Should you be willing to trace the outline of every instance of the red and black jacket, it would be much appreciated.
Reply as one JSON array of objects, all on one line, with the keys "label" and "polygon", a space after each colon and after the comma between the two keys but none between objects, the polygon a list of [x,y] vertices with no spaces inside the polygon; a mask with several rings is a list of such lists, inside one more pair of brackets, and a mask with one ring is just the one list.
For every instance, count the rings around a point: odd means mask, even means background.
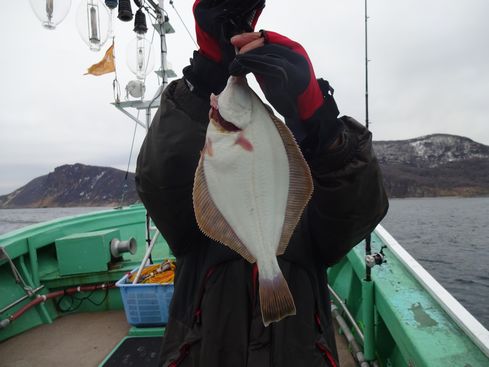
[{"label": "red and black jacket", "polygon": [[314,366],[335,366],[337,362],[326,274],[327,267],[337,262],[357,243],[373,230],[386,213],[388,205],[378,164],[372,149],[370,132],[349,116],[340,118],[344,126],[341,145],[309,161],[314,181],[314,193],[293,235],[286,251],[278,260],[295,301],[297,314],[265,328],[262,323],[256,284],[256,271],[254,266],[226,247],[205,237],[197,227],[192,206],[192,191],[194,175],[204,142],[208,121],[209,102],[191,93],[183,79],[169,85],[162,98],[160,107],[140,151],[136,173],[136,184],[140,197],[177,259],[174,295],[161,353],[161,366],[221,366],[225,367]]}]

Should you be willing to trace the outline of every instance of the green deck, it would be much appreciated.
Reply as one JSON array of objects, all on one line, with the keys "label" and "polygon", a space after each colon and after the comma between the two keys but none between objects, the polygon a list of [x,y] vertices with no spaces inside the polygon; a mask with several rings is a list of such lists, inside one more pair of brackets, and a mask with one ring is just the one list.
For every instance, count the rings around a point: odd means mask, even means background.
[{"label": "green deck", "polygon": [[[49,292],[75,286],[117,281],[126,273],[138,266],[144,254],[145,248],[145,209],[141,206],[134,206],[128,208],[116,209],[60,219],[31,226],[0,236],[0,246],[4,247],[23,277],[31,288],[36,288],[42,284],[46,287],[38,294],[45,294]],[[138,249],[136,255],[124,254],[123,261],[110,265],[108,270],[102,271],[60,276],[60,265],[57,258],[55,241],[71,236],[75,236],[113,229],[118,229],[122,240],[135,237],[138,243]],[[51,300],[30,310],[23,316],[4,329],[0,329],[0,341],[6,339],[40,324],[53,322],[59,315]],[[25,295],[24,289],[16,283],[7,260],[0,260],[0,309]],[[99,307],[85,301],[77,311],[97,311],[123,308],[119,290],[115,288],[109,290],[106,299]],[[160,236],[153,252],[153,258],[157,260],[170,256],[167,244]],[[5,319],[28,301],[24,301],[20,305],[0,315],[0,320]],[[72,258],[80,257],[79,251],[73,251]]]},{"label": "green deck", "polygon": [[[4,247],[23,277],[33,289],[43,284],[42,294],[75,286],[117,281],[126,273],[138,266],[145,250],[145,212],[142,205],[66,218],[28,227],[0,236],[0,246]],[[372,297],[375,303],[373,315],[373,326],[374,355],[380,366],[489,366],[489,358],[469,338],[392,253],[386,248],[387,263],[372,270]],[[363,305],[362,287],[364,275],[363,247],[361,243],[328,273],[330,284],[345,302],[361,327],[366,332]],[[41,324],[54,322],[61,314],[54,302],[50,300],[35,307],[0,331],[0,342]],[[24,296],[25,292],[15,281],[7,260],[0,260],[0,309]],[[118,233],[121,239],[136,238],[139,247],[136,255],[124,254],[122,261],[107,263],[107,239]],[[123,309],[119,290],[114,288],[107,291],[96,291],[93,296],[100,302],[99,306],[86,301],[76,311],[95,311]],[[160,236],[152,256],[156,261],[170,256],[167,244]],[[132,328],[128,335],[139,336],[161,333],[162,328]],[[28,302],[27,300],[0,315],[0,321],[5,319]],[[382,244],[380,238],[374,234],[372,246],[378,251]],[[92,262],[90,254],[97,254],[97,258]],[[68,307],[62,301],[61,306]],[[59,256],[64,260],[62,265]]]}]

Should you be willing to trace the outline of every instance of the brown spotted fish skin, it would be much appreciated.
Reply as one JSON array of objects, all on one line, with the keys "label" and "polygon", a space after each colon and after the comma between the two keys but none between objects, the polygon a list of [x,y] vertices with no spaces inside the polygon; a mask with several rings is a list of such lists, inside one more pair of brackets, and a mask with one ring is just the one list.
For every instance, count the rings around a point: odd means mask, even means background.
[{"label": "brown spotted fish skin", "polygon": [[231,248],[251,263],[257,263],[259,278],[259,295],[263,322],[265,326],[296,313],[294,301],[277,261],[277,256],[284,253],[294,230],[312,194],[313,186],[310,171],[293,136],[285,124],[274,116],[265,106],[248,85],[244,77],[230,77],[227,86],[220,95],[211,97],[210,121],[207,132],[206,140],[195,176],[193,195],[194,207],[197,222],[201,230],[209,237]]}]

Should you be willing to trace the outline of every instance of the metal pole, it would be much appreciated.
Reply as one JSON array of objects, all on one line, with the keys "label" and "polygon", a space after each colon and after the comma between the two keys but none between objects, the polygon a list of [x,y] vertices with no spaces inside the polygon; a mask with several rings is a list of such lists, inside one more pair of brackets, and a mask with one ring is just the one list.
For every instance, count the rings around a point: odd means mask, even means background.
[{"label": "metal pole", "polygon": [[337,307],[332,303],[331,310],[332,314],[334,318],[335,318],[337,322],[341,332],[343,333],[347,340],[352,350],[351,352],[359,363],[361,367],[370,367],[369,363],[365,361],[365,358],[361,349],[358,345],[354,336],[343,318],[338,311]]},{"label": "metal pole", "polygon": [[153,237],[151,241],[150,245],[147,249],[140,266],[138,269],[136,276],[134,279],[132,284],[137,284],[137,282],[138,282],[143,269],[144,269],[148,260],[151,255],[152,250],[157,240],[160,233],[158,230]]},{"label": "metal pole", "polygon": [[116,108],[118,109],[127,116],[138,124],[142,127],[146,129],[147,129],[146,125],[144,124],[139,120],[128,112],[122,107],[121,107],[119,103],[113,103]]},{"label": "metal pole", "polygon": [[[164,11],[164,0],[159,0],[158,8],[154,2],[150,1],[151,5],[154,7],[157,14],[157,19],[160,31],[160,44],[162,81],[162,85],[159,89],[160,93],[157,94],[149,104],[146,110],[146,132],[148,132],[151,124],[151,112],[152,104],[157,100],[158,96],[166,87],[168,83],[168,79],[166,71],[167,69],[167,49],[164,22],[165,24],[166,19]],[[160,233],[158,230],[156,232],[152,240],[151,237],[150,222],[151,220],[148,212],[146,210],[146,235],[147,247],[145,255],[134,280],[133,284],[137,283],[144,267],[145,267],[148,260],[148,258],[152,264],[152,250]]]},{"label": "metal pole", "polygon": [[[26,299],[30,297],[30,295],[24,295],[24,296],[20,298],[12,303],[6,306],[0,310],[0,314],[4,313],[4,312],[20,303]],[[44,285],[42,285],[36,288],[32,291],[32,295],[34,295],[39,291],[44,288]]]},{"label": "metal pole", "polygon": [[330,285],[328,285],[328,288],[331,294],[338,304],[342,309],[355,331],[359,337],[363,345],[364,341],[364,336],[357,323],[355,319],[351,314],[346,305],[343,301]]},{"label": "metal pole", "polygon": [[161,60],[162,74],[162,79],[163,90],[165,89],[168,83],[168,78],[166,74],[167,68],[167,47],[166,40],[164,22],[165,24],[166,19],[164,11],[164,0],[159,0],[160,15],[158,20],[159,20],[161,32],[160,33]]},{"label": "metal pole", "polygon": [[157,15],[157,19],[159,28],[160,40],[160,46],[161,68],[162,85],[158,90],[158,92],[148,106],[146,116],[146,130],[150,130],[149,129],[151,122],[151,109],[154,102],[156,101],[168,84],[167,67],[167,53],[166,34],[165,27],[166,17],[164,11],[164,0],[159,0],[158,8],[152,1],[151,3],[155,8]]}]

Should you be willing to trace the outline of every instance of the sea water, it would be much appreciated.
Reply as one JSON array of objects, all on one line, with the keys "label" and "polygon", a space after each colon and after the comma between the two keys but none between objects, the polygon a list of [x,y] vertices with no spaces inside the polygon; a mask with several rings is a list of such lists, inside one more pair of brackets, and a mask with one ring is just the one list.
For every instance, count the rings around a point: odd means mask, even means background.
[{"label": "sea water", "polygon": [[0,209],[0,235],[26,226],[59,218],[108,209],[107,207],[70,207],[68,208],[43,208],[21,209]]},{"label": "sea water", "polygon": [[[489,327],[489,198],[419,198],[414,199],[391,199],[389,212],[381,223],[413,257],[417,259],[427,270],[487,328]],[[108,208],[50,208],[46,209],[0,209],[0,234],[28,225],[60,217],[84,213]]]},{"label": "sea water", "polygon": [[391,199],[389,212],[381,224],[415,259],[469,311],[489,330],[489,198],[454,198],[429,198]]}]

